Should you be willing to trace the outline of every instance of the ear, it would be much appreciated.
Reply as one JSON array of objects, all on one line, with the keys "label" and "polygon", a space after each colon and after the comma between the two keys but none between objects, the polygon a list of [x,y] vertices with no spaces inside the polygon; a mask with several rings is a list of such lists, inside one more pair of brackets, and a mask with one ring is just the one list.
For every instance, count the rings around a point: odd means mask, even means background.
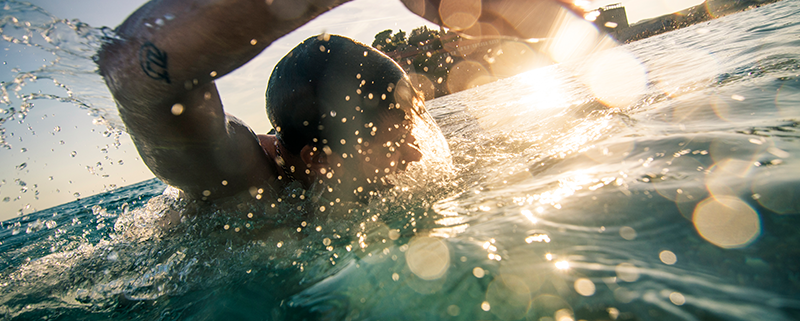
[{"label": "ear", "polygon": [[305,164],[307,168],[313,168],[321,166],[319,165],[327,166],[327,155],[322,151],[318,149],[314,152],[314,146],[309,145],[305,145],[300,152],[300,156],[302,160]]},{"label": "ear", "polygon": [[343,159],[334,153],[328,154],[318,148],[314,152],[314,146],[306,145],[300,150],[300,157],[308,169],[315,173],[319,174],[321,169],[325,169],[326,171],[330,171],[335,168],[337,163],[341,163]]}]

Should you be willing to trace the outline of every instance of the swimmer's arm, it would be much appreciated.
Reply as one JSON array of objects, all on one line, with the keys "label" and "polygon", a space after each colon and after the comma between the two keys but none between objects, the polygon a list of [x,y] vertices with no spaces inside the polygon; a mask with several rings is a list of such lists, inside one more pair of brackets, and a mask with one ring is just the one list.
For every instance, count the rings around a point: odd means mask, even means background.
[{"label": "swimmer's arm", "polygon": [[[266,157],[255,136],[245,124],[225,114],[213,80],[227,74],[253,58],[275,40],[329,9],[348,0],[319,0],[305,1],[283,0],[154,0],[141,7],[116,29],[118,38],[110,40],[97,55],[99,68],[118,105],[120,114],[142,158],[154,174],[169,184],[180,188],[191,198],[215,198],[235,194],[254,186],[259,187],[274,183],[275,164]],[[307,8],[291,8],[298,4],[308,4]],[[297,15],[287,19],[286,14]]]},{"label": "swimmer's arm", "polygon": [[453,0],[400,0],[409,10],[431,22],[447,27],[452,30],[460,32],[464,35],[479,36],[486,36],[480,33],[482,29],[489,30],[491,36],[499,35],[524,39],[550,37],[552,29],[562,23],[563,15],[571,13],[583,17],[583,10],[576,5],[574,0],[481,0],[477,1]]}]

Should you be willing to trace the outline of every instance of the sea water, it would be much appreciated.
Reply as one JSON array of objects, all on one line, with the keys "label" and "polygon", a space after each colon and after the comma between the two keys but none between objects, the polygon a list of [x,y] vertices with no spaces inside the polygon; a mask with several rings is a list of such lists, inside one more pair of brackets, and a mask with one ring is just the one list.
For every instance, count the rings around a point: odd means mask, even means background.
[{"label": "sea water", "polygon": [[[800,320],[800,200],[798,126],[800,108],[800,2],[787,0],[625,45],[626,70],[641,68],[611,85],[635,89],[624,82],[640,75],[644,80],[633,101],[613,109],[581,73],[581,65],[555,64],[426,103],[450,143],[456,174],[427,181],[426,185],[394,190],[369,203],[324,209],[302,197],[302,190],[288,190],[295,198],[277,204],[273,217],[260,220],[258,211],[207,208],[202,219],[186,220],[171,229],[160,228],[159,219],[190,207],[157,180],[150,180],[3,222],[0,236],[0,312],[6,319],[189,319],[570,320]],[[262,233],[264,225],[280,226]],[[315,215],[301,216],[312,206]]]}]

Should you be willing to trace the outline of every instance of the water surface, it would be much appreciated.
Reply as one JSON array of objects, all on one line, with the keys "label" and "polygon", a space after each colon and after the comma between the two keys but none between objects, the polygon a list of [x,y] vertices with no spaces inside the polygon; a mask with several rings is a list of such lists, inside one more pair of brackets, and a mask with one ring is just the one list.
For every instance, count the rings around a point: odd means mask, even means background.
[{"label": "water surface", "polygon": [[4,222],[0,235],[0,310],[6,318],[121,319],[304,319],[693,320],[792,320],[800,318],[800,247],[798,133],[800,107],[800,2],[788,0],[618,47],[589,61],[615,61],[621,66],[572,62],[546,67],[428,102],[428,107],[448,139],[457,173],[419,179],[426,184],[389,191],[369,204],[320,207],[326,200],[301,199],[302,190],[288,190],[283,202],[231,211],[205,207],[203,219],[187,220],[169,230],[159,229],[158,218],[189,208],[154,179]]}]

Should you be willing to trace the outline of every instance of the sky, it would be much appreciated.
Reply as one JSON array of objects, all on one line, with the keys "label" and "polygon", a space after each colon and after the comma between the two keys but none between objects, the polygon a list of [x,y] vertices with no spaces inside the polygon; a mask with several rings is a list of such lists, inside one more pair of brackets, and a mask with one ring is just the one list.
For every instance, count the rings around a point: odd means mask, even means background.
[{"label": "sky", "polygon": [[616,3],[621,3],[625,6],[629,24],[632,24],[638,21],[655,17],[670,13],[676,12],[702,3],[704,0],[622,0],[598,0],[592,2],[591,8],[596,8]]},{"label": "sky", "polygon": [[[92,195],[117,186],[123,186],[153,178],[152,173],[144,166],[128,136],[123,134],[120,138],[118,147],[113,147],[114,141],[103,134],[105,127],[93,123],[96,118],[85,111],[65,103],[49,100],[37,100],[36,105],[24,122],[7,122],[4,126],[8,139],[15,146],[8,150],[0,149],[0,222],[18,216],[20,208],[26,214]],[[355,0],[325,14],[280,39],[246,65],[217,81],[225,110],[243,120],[258,133],[266,133],[270,128],[264,109],[264,94],[268,77],[276,63],[292,48],[307,38],[325,32],[345,35],[370,45],[376,33],[386,29],[410,31],[422,25],[435,26],[411,13],[399,1],[377,0]],[[94,27],[116,27],[133,11],[147,1],[141,0],[29,0],[58,18],[80,20]],[[683,9],[701,3],[696,0],[624,0],[630,23]],[[6,51],[0,73],[3,78],[16,67],[26,70],[26,65],[38,63],[39,59],[47,63],[49,57],[23,49],[12,52]],[[620,1],[600,0],[591,3],[591,9]],[[94,84],[95,89],[108,91],[101,84]],[[27,87],[46,86],[45,84],[33,82]]]}]

